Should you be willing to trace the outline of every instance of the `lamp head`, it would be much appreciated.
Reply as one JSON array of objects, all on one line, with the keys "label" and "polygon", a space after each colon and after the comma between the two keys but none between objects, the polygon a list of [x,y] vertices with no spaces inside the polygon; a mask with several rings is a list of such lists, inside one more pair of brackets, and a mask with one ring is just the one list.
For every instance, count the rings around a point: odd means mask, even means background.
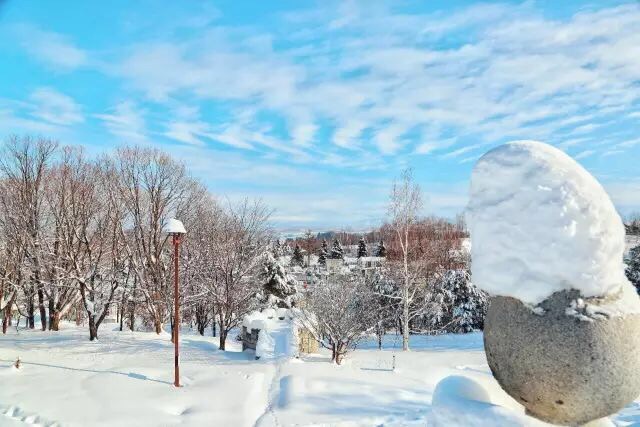
[{"label": "lamp head", "polygon": [[165,232],[171,235],[181,235],[186,234],[186,230],[183,224],[180,220],[173,218],[169,219],[169,220],[164,228],[164,232]]}]

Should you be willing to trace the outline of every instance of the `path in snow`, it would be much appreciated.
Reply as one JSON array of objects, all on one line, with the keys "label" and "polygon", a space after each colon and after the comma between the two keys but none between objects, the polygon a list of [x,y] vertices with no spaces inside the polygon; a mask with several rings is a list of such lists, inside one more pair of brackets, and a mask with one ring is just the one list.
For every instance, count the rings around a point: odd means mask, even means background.
[{"label": "path in snow", "polygon": [[288,352],[290,331],[291,323],[286,321],[278,321],[273,323],[274,327],[269,331],[262,331],[259,333],[270,333],[274,343],[273,360],[267,363],[275,363],[275,367],[269,388],[268,395],[268,400],[264,411],[255,422],[255,427],[280,427],[281,425],[276,414],[275,409],[276,405],[283,401],[281,394],[284,390],[281,386],[282,380],[282,370],[283,364],[287,363]]}]

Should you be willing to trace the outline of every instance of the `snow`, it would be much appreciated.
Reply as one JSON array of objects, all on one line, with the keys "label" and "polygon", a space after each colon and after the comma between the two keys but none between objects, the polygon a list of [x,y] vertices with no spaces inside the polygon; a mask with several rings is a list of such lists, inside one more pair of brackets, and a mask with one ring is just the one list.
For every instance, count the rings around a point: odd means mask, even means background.
[{"label": "snow", "polygon": [[[603,296],[619,292],[627,280],[624,274],[623,255],[625,248],[625,229],[609,197],[599,182],[574,160],[561,151],[549,145],[533,141],[516,141],[492,149],[480,159],[473,170],[467,218],[472,241],[472,270],[474,284],[491,294],[514,297],[535,306],[555,292],[571,288],[579,290],[584,297]],[[640,312],[640,299],[636,297],[625,308]]]},{"label": "snow", "polygon": [[429,420],[429,425],[433,427],[461,426],[476,427],[492,426],[497,427],[503,426],[507,427],[524,426],[550,426],[548,424],[524,415],[524,409],[515,402],[511,403],[504,399],[503,392],[496,388],[497,384],[489,379],[477,376],[473,378],[468,376],[453,375],[445,378],[438,383],[433,394],[432,405],[432,410]]},{"label": "snow", "polygon": [[172,219],[169,219],[164,229],[164,232],[170,234],[184,234],[186,233],[186,229],[181,221],[174,218],[170,218]]},{"label": "snow", "polygon": [[[375,337],[366,340],[361,347],[348,355],[343,366],[332,364],[327,350],[291,360],[285,357],[255,360],[253,351],[242,352],[232,333],[227,343],[229,351],[218,351],[218,338],[200,336],[184,328],[181,333],[181,389],[173,387],[173,346],[167,336],[146,332],[120,332],[103,328],[99,343],[89,343],[86,328],[63,322],[60,333],[11,329],[7,335],[0,335],[0,426],[23,426],[26,420],[49,426],[196,426],[209,425],[234,426],[362,426],[383,425],[387,427],[437,425],[433,418],[451,416],[452,407],[465,414],[464,422],[446,422],[446,426],[488,425],[536,425],[499,423],[495,420],[536,421],[524,415],[522,407],[503,392],[491,375],[484,356],[481,333],[411,337],[411,352],[396,351],[402,344],[396,335],[384,336],[384,351],[378,351]],[[640,404],[638,400],[612,418],[615,425],[624,426],[640,422]],[[453,375],[469,378],[478,393],[468,392],[466,380],[458,380],[458,387],[449,380]],[[276,354],[285,341],[278,341],[284,334],[276,336]],[[12,365],[19,356],[22,362],[20,370],[13,369]],[[394,355],[397,369],[391,370]]]},{"label": "snow", "polygon": [[256,345],[256,349],[255,354],[257,358],[264,359],[273,359],[275,355],[275,348],[276,342],[272,334],[272,331],[268,328],[264,328],[260,330],[258,337],[258,341]]}]

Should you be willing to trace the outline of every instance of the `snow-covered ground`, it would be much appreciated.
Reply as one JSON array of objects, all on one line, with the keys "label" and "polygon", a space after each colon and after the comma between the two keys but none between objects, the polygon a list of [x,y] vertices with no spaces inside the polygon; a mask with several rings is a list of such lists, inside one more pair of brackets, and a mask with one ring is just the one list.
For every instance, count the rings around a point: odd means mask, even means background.
[{"label": "snow-covered ground", "polygon": [[[466,376],[486,385],[501,399],[509,399],[499,388],[489,373],[482,347],[482,334],[432,337],[412,336],[412,352],[398,352],[401,340],[392,335],[385,338],[385,350],[378,352],[372,339],[350,355],[341,367],[330,364],[327,353],[303,356],[299,361],[280,358],[256,361],[252,351],[241,352],[238,343],[231,342],[231,351],[219,352],[216,338],[198,336],[185,331],[182,338],[181,369],[184,388],[173,388],[173,349],[167,334],[159,336],[152,333],[110,331],[111,324],[101,328],[99,342],[88,342],[86,330],[66,323],[61,332],[15,331],[0,337],[0,426],[20,426],[31,423],[47,426],[285,426],[302,425],[325,426],[397,426],[429,424],[433,391],[443,377],[454,375]],[[620,412],[614,419],[616,425],[631,425],[640,421],[640,401]],[[19,356],[23,363],[18,372],[11,366]],[[396,369],[392,371],[394,355]]]}]

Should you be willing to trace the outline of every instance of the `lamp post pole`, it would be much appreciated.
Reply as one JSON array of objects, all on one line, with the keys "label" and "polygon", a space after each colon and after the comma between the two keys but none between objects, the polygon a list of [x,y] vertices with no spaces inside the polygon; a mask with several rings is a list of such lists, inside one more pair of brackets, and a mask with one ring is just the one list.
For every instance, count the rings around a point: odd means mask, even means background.
[{"label": "lamp post pole", "polygon": [[174,339],[174,383],[175,387],[180,387],[179,372],[179,312],[180,308],[179,295],[179,274],[178,270],[179,266],[179,254],[180,234],[173,234],[174,258],[174,303],[174,329],[173,327]]},{"label": "lamp post pole", "polygon": [[174,315],[172,337],[174,344],[174,387],[180,387],[179,370],[179,338],[180,316],[179,283],[179,247],[182,235],[186,233],[186,231],[182,222],[172,217],[168,222],[164,230],[168,235],[172,236],[172,241],[174,248]]}]

